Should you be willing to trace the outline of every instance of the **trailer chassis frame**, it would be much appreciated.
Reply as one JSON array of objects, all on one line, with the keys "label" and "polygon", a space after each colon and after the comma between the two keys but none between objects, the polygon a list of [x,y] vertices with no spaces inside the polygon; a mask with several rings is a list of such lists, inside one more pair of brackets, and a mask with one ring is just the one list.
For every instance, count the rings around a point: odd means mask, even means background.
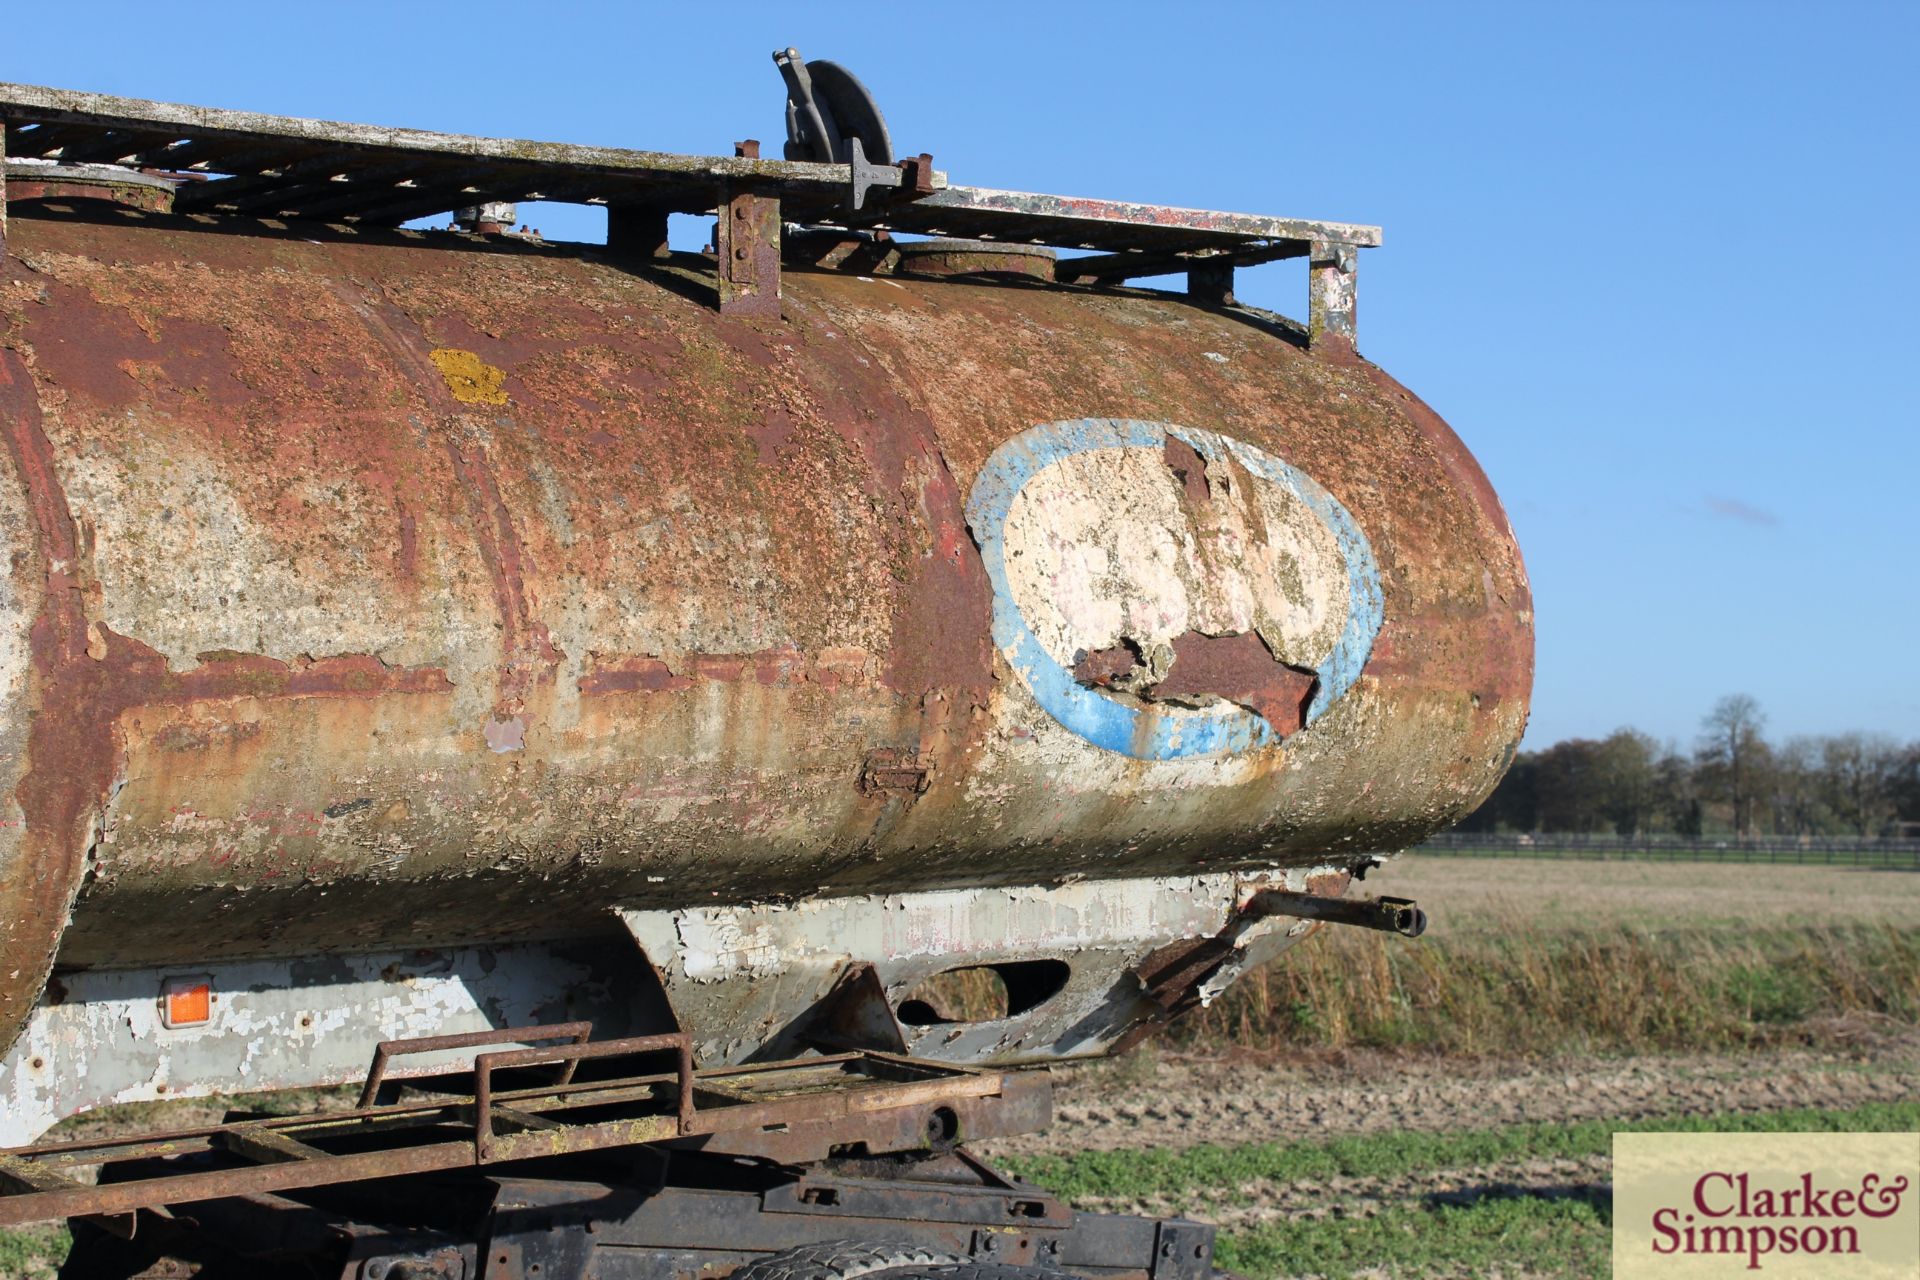
[{"label": "trailer chassis frame", "polygon": [[[341,1280],[691,1280],[786,1250],[841,1240],[900,1242],[963,1259],[1143,1280],[1204,1280],[1211,1272],[1212,1228],[1188,1221],[1077,1214],[1042,1190],[1002,1176],[960,1144],[1040,1130],[1051,1121],[1051,1082],[1044,1071],[980,1069],[867,1051],[695,1071],[688,1034],[679,1032],[592,1042],[590,1023],[564,1023],[380,1043],[352,1109],[293,1116],[229,1115],[221,1125],[43,1144],[0,1152],[0,1226],[67,1217],[77,1239],[64,1278],[219,1274],[231,1264]],[[388,1076],[397,1058],[475,1049],[469,1071],[402,1083]],[[634,1073],[622,1067],[670,1058],[669,1069]]]}]

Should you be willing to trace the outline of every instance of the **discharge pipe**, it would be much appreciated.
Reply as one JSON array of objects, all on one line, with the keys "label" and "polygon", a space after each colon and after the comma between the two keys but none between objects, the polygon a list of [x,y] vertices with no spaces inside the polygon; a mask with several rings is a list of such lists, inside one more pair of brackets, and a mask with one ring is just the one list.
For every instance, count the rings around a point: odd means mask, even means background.
[{"label": "discharge pipe", "polygon": [[1426,913],[1412,900],[1386,897],[1368,900],[1352,900],[1276,890],[1263,890],[1253,897],[1246,909],[1249,914],[1257,916],[1285,915],[1398,933],[1410,938],[1418,937],[1424,932],[1427,922]]}]

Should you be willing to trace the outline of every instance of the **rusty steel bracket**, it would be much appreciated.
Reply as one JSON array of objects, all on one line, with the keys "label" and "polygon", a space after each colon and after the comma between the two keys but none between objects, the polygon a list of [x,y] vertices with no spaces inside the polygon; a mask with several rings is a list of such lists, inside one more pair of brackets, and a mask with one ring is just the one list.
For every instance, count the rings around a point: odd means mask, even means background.
[{"label": "rusty steel bracket", "polygon": [[[545,1040],[571,1040],[577,1045],[586,1043],[591,1037],[592,1023],[576,1022],[497,1029],[461,1034],[388,1041],[378,1043],[357,1107],[364,1109],[374,1105],[392,1058],[495,1045],[528,1044]],[[559,1084],[571,1081],[573,1066],[570,1062],[565,1065]]]},{"label": "rusty steel bracket", "polygon": [[1351,350],[1356,340],[1356,294],[1358,246],[1348,242],[1316,239],[1311,244],[1309,256],[1310,271],[1308,332],[1310,345],[1315,348],[1331,345]]},{"label": "rusty steel bracket", "polygon": [[508,1068],[561,1065],[569,1082],[579,1061],[669,1051],[676,1053],[676,1095],[674,1136],[686,1135],[694,1118],[693,1068],[690,1036],[680,1032],[585,1044],[516,1050],[480,1055],[474,1059],[474,1143],[478,1164],[539,1154],[542,1148],[557,1145],[537,1135],[563,1128],[555,1122],[516,1111],[511,1114],[519,1127],[534,1130],[532,1149],[501,1152],[514,1138],[495,1132],[493,1072]]},{"label": "rusty steel bracket", "polygon": [[876,1051],[905,1055],[909,1052],[906,1040],[873,964],[859,961],[848,965],[826,997],[819,1003],[804,1041],[825,1052]]},{"label": "rusty steel bracket", "polygon": [[[724,314],[753,318],[778,318],[780,311],[780,257],[781,201],[730,185],[721,189],[715,235],[716,265],[719,310]],[[736,144],[736,155],[741,158],[758,158],[759,142],[750,140]]]},{"label": "rusty steel bracket", "polygon": [[931,772],[917,752],[910,749],[882,747],[870,751],[863,761],[857,785],[862,794],[868,795],[895,792],[913,795],[924,793],[930,784]]},{"label": "rusty steel bracket", "polygon": [[932,154],[923,152],[915,156],[906,157],[896,163],[902,172],[901,193],[905,198],[912,199],[930,195],[935,189],[935,173]]},{"label": "rusty steel bracket", "polygon": [[[712,1152],[798,1163],[819,1161],[852,1142],[877,1153],[943,1149],[958,1140],[1037,1131],[1050,1120],[1050,1089],[1044,1074],[986,1071],[881,1052],[845,1053],[695,1072],[688,1035],[675,1033],[477,1055],[472,1064],[471,1095],[454,1090],[401,1103],[300,1116],[250,1117],[215,1126],[0,1150],[0,1226],[107,1214],[100,1225],[123,1235],[133,1230],[133,1213],[167,1206],[605,1150],[687,1145]],[[578,1062],[671,1051],[677,1061],[669,1072],[578,1081],[571,1077]],[[563,1067],[567,1081],[500,1089],[496,1072],[535,1067]],[[69,1175],[91,1165],[120,1173],[90,1185]],[[533,1028],[492,1034],[518,1037],[568,1028]]]},{"label": "rusty steel bracket", "polygon": [[1399,934],[1411,938],[1420,936],[1426,928],[1427,916],[1413,900],[1387,897],[1368,900],[1334,898],[1276,890],[1264,890],[1254,895],[1245,909],[1249,915],[1281,915],[1356,926]]}]

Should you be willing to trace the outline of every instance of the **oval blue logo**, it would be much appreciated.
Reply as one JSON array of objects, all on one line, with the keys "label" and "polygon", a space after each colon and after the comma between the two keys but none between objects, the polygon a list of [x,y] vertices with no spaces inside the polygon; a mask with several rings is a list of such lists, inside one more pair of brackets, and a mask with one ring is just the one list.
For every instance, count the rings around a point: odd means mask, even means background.
[{"label": "oval blue logo", "polygon": [[969,495],[966,514],[993,587],[993,640],[1041,707],[1068,730],[1098,747],[1147,760],[1239,753],[1275,743],[1318,719],[1353,686],[1365,665],[1383,618],[1380,573],[1371,546],[1346,508],[1311,477],[1259,448],[1213,432],[1147,421],[1096,418],[1041,424],[1003,443],[986,462]]}]

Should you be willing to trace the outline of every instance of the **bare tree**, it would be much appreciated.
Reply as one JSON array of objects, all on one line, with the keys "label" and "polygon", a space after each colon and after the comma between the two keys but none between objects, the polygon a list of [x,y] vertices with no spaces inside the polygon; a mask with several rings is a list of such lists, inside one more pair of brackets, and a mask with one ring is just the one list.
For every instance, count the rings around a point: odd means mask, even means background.
[{"label": "bare tree", "polygon": [[1826,803],[1843,824],[1861,836],[1877,832],[1893,808],[1892,795],[1901,763],[1900,750],[1892,739],[1884,736],[1851,732],[1823,739],[1822,768]]},{"label": "bare tree", "polygon": [[1826,807],[1827,791],[1822,759],[1827,740],[1819,737],[1802,735],[1788,739],[1775,754],[1773,774],[1773,803],[1783,831],[1796,835],[1819,834],[1829,829],[1831,816]]},{"label": "bare tree", "polygon": [[1761,733],[1766,719],[1757,701],[1747,694],[1732,694],[1721,698],[1703,720],[1699,762],[1721,783],[1731,803],[1735,835],[1747,834],[1753,823],[1753,798],[1759,788],[1759,766],[1768,751]]}]

